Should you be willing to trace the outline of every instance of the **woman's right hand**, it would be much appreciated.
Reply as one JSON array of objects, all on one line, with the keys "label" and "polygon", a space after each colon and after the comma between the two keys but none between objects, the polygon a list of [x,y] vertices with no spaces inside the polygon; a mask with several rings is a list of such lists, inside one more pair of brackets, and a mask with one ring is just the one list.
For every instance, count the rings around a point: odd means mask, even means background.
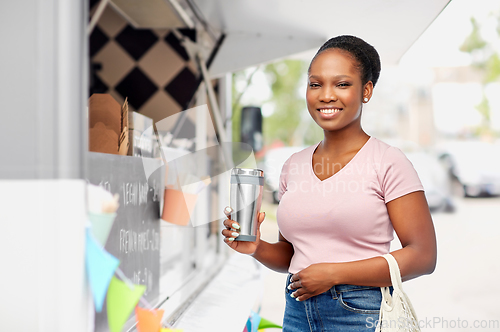
[{"label": "woman's right hand", "polygon": [[236,241],[237,235],[239,235],[238,231],[240,227],[238,223],[232,220],[231,219],[230,211],[229,213],[226,208],[224,212],[227,218],[223,223],[226,228],[222,230],[222,234],[225,238],[224,237],[224,242],[229,245],[232,249],[240,253],[245,254],[254,254],[260,242],[260,226],[265,218],[265,212],[260,212],[258,217],[258,221],[256,237],[256,241],[252,242],[246,241]]}]

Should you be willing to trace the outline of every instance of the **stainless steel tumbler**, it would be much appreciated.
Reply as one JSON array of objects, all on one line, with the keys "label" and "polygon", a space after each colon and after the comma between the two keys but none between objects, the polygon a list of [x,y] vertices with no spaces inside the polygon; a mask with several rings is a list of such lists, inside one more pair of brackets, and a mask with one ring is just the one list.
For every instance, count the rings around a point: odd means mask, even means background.
[{"label": "stainless steel tumbler", "polygon": [[234,212],[231,215],[231,219],[239,223],[240,227],[238,231],[240,234],[234,241],[255,241],[258,221],[258,216],[261,208],[264,180],[264,172],[259,169],[253,169],[233,168],[231,174],[230,205]]}]

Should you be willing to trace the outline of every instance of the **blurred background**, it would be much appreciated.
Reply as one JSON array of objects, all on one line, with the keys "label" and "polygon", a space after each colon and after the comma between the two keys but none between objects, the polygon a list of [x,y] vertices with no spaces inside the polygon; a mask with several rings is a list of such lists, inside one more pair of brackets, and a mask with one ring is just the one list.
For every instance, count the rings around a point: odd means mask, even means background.
[{"label": "blurred background", "polygon": [[[444,10],[396,65],[386,66],[382,62],[382,72],[373,97],[363,108],[362,123],[365,132],[401,149],[414,165],[424,186],[438,237],[438,264],[435,273],[405,283],[405,288],[413,302],[425,330],[440,331],[466,331],[489,330],[499,331],[500,309],[496,303],[495,294],[500,293],[500,287],[496,281],[500,279],[500,92],[500,1],[453,0]],[[309,116],[305,101],[307,67],[314,53],[305,53],[294,57],[233,73],[233,141],[239,141],[239,113],[243,105],[262,107],[264,148],[257,155],[260,166],[266,173],[265,210],[267,218],[263,225],[263,236],[270,241],[277,241],[276,210],[279,173],[284,162],[291,154],[323,139],[323,133]],[[268,272],[261,310],[261,315],[280,323],[284,306],[283,289],[285,275]],[[400,245],[396,239],[391,250],[397,249]]]}]

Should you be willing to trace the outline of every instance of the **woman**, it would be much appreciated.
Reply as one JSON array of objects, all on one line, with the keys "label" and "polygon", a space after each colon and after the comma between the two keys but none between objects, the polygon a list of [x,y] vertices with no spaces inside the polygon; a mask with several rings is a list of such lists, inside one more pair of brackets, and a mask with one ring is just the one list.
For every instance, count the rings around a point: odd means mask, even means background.
[{"label": "woman", "polygon": [[[278,243],[270,243],[260,240],[260,231],[255,242],[242,242],[234,241],[239,225],[230,219],[225,220],[224,241],[233,249],[241,253],[249,254],[268,267],[276,271],[290,273],[286,288],[287,298],[282,331],[361,331],[374,330],[381,303],[380,287],[391,285],[388,264],[381,255],[388,253],[394,229],[402,245],[402,249],[391,252],[399,264],[403,281],[434,272],[436,261],[436,242],[433,224],[421,183],[413,166],[400,150],[366,134],[361,127],[362,106],[370,100],[380,72],[380,60],[376,50],[361,39],[351,36],[340,36],[328,40],[319,50],[311,62],[308,72],[308,85],[306,96],[308,110],[314,121],[324,130],[324,140],[291,156],[283,167],[280,179],[280,204],[276,213],[280,230]],[[259,228],[265,216],[262,212],[259,216]]]}]

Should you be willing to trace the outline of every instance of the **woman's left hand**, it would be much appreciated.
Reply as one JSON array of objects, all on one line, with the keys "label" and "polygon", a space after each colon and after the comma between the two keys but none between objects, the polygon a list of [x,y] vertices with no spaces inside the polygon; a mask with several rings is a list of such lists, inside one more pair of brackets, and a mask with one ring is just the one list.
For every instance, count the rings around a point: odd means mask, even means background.
[{"label": "woman's left hand", "polygon": [[331,280],[333,264],[329,263],[320,263],[316,264],[313,264],[301,271],[291,276],[292,283],[288,287],[292,291],[291,296],[299,301],[303,301],[327,291],[334,285]]}]

